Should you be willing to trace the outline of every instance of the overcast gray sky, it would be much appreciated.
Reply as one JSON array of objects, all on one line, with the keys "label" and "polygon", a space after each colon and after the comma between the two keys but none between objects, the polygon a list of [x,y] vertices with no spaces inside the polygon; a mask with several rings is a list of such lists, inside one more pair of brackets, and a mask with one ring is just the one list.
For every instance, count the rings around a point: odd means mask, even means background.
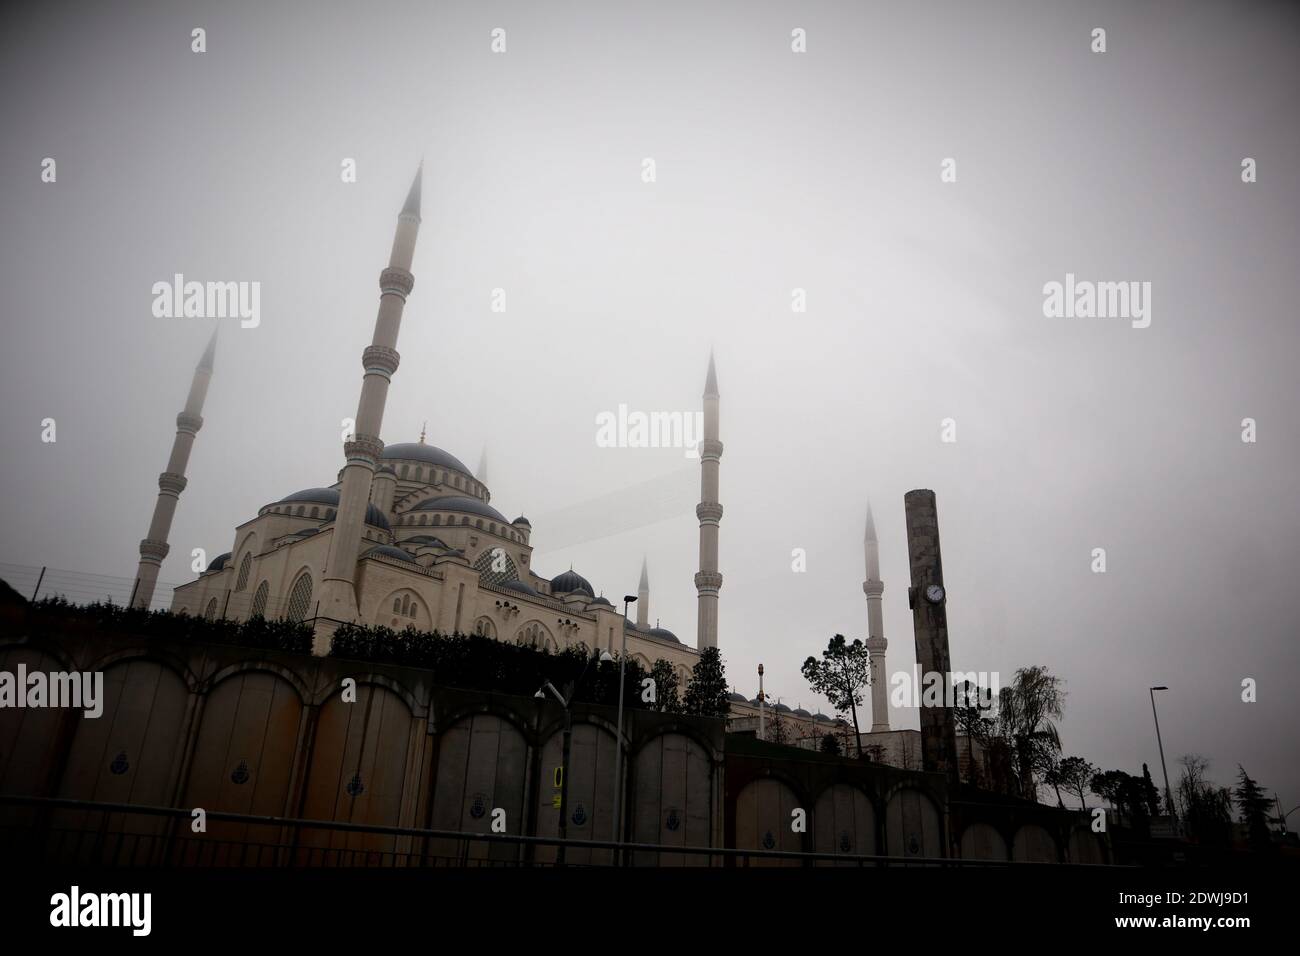
[{"label": "overcast gray sky", "polygon": [[[819,708],[798,670],[835,633],[866,637],[861,537],[868,498],[879,530],[890,670],[912,667],[903,493],[921,486],[937,492],[955,668],[1002,672],[1042,663],[1068,682],[1063,746],[1106,768],[1160,771],[1146,687],[1169,684],[1161,702],[1166,755],[1205,754],[1217,781],[1229,784],[1239,762],[1289,806],[1300,801],[1295,584],[1300,548],[1294,274],[1299,250],[1297,10],[1286,3],[708,3],[671,4],[33,4],[8,11],[0,39],[0,204],[5,347],[0,352],[1,562],[132,576],[185,392],[212,323],[151,316],[151,286],[180,272],[193,279],[262,282],[260,328],[224,322],[216,370],[161,579],[187,581],[190,548],[229,551],[235,525],[292,490],[333,482],[342,463],[339,420],[354,413],[395,216],[420,157],[425,159],[423,221],[382,437],[390,443],[428,437],[473,467],[487,446],[494,506],[534,519],[535,569],[551,576],[573,565],[613,600],[634,589],[643,553],[651,565],[652,617],[694,643],[698,465],[674,450],[597,448],[594,417],[604,410],[695,410],[713,347],[722,397],[720,642],[731,680],[752,696],[761,660],[770,694]],[[1043,317],[1043,285],[1070,272],[1085,280],[1151,282],[1151,323]],[[611,510],[609,495],[655,480],[685,503],[666,521],[639,491]],[[598,521],[551,529],[541,519],[601,498]],[[207,53],[191,53],[191,28],[207,29]],[[42,418],[57,419],[57,443],[40,442]],[[1258,183],[1241,182],[1242,158],[1258,161]],[[355,157],[359,181],[341,183],[340,163]],[[1258,442],[1241,442],[1242,418],[1258,421]],[[1090,51],[1092,28],[1107,29],[1107,52]],[[57,160],[57,183],[40,181],[43,158]],[[807,550],[807,573],[791,571],[792,548]],[[806,289],[807,313],[790,311],[793,288]],[[957,442],[939,441],[943,418],[956,420]],[[1246,677],[1258,680],[1258,702],[1240,701]],[[492,289],[506,289],[507,312],[490,311]],[[956,159],[957,182],[939,181],[944,158]],[[792,29],[806,30],[807,53],[791,52]],[[1107,549],[1107,573],[1091,572],[1096,547]],[[490,52],[495,27],[506,30],[506,53]],[[655,159],[657,182],[642,182],[642,159]]]}]

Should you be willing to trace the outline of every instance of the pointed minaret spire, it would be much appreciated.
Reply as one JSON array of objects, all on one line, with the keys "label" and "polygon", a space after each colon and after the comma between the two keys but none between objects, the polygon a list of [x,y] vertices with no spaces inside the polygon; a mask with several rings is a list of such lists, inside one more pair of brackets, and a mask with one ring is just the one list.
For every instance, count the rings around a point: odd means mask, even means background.
[{"label": "pointed minaret spire", "polygon": [[419,444],[425,444],[426,438],[427,424],[427,420],[422,423],[422,429],[419,438]]},{"label": "pointed minaret spire", "polygon": [[149,608],[153,599],[161,563],[169,552],[168,538],[180,494],[186,486],[185,472],[195,438],[203,423],[201,414],[214,364],[216,333],[215,328],[195,371],[183,411],[176,418],[177,430],[166,469],[158,478],[159,490],[147,537],[140,542],[137,578],[131,601],[132,607]]},{"label": "pointed minaret spire", "polygon": [[637,627],[643,629],[648,625],[649,588],[647,564],[644,555],[637,595]]},{"label": "pointed minaret spire", "polygon": [[423,159],[421,161],[409,190],[402,212],[402,216],[413,216],[417,224],[420,222]]},{"label": "pointed minaret spire", "polygon": [[701,465],[701,501],[696,510],[700,528],[700,569],[695,576],[698,600],[697,645],[700,650],[718,645],[718,595],[723,580],[718,568],[718,535],[723,509],[718,500],[720,458],[723,450],[719,435],[719,396],[714,361],[711,351],[703,399],[704,427],[699,449]]},{"label": "pointed minaret spire", "polygon": [[396,348],[405,303],[415,280],[410,271],[420,222],[421,167],[417,172],[398,220],[388,266],[381,273],[379,280],[381,296],[371,344],[362,353],[364,376],[352,440],[344,442],[345,464],[334,528],[321,533],[330,535],[320,600],[315,609],[316,622],[313,654],[328,655],[334,631],[339,623],[356,621],[359,615],[354,582],[375,469],[384,448],[380,436],[389,383],[401,360]]},{"label": "pointed minaret spire", "polygon": [[864,550],[866,577],[863,586],[868,605],[868,634],[867,645],[871,670],[871,696],[872,722],[871,733],[887,732],[889,728],[888,682],[886,678],[886,652],[888,643],[883,634],[883,622],[882,607],[883,584],[880,579],[879,550],[871,507],[868,502],[864,539]]}]

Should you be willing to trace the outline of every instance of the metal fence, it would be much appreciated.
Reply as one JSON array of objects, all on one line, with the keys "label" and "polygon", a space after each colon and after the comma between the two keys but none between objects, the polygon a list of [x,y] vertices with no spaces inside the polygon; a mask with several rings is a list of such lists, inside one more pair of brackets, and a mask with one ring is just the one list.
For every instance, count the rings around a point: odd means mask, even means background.
[{"label": "metal fence", "polygon": [[0,861],[22,865],[74,865],[111,868],[144,866],[173,868],[244,867],[279,868],[364,867],[402,868],[425,867],[646,866],[731,867],[790,866],[909,867],[1008,867],[1008,862],[659,845],[463,832],[298,819],[209,811],[205,815],[206,832],[194,833],[194,810],[0,794]]},{"label": "metal fence", "polygon": [[[136,578],[127,578],[47,567],[30,566],[0,562],[0,578],[22,596],[32,601],[61,597],[74,604],[109,603],[122,607],[128,606],[135,596],[137,584]],[[257,597],[255,588],[250,586],[240,591],[225,589],[215,599],[211,615],[206,607],[191,612],[214,619],[247,620],[252,614]],[[288,610],[289,598],[267,595],[258,602],[261,615],[269,620],[284,617]],[[154,611],[171,610],[176,585],[158,581],[148,608]]]}]

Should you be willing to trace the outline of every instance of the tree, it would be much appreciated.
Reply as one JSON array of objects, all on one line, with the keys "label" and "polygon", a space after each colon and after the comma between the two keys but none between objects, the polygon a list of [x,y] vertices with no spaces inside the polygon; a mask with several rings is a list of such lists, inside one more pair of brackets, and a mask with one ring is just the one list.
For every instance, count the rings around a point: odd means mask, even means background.
[{"label": "tree", "polygon": [[1085,789],[1098,769],[1083,757],[1071,756],[1060,760],[1055,769],[1061,784],[1080,797],[1081,809],[1087,810],[1084,794]]},{"label": "tree", "polygon": [[1035,774],[1042,775],[1049,770],[1060,751],[1060,738],[1054,722],[1062,717],[1065,692],[1062,681],[1043,666],[1033,666],[1016,670],[1011,686],[1002,688],[999,694],[994,733],[1005,741],[1015,759],[1021,795],[1031,799],[1036,799]]},{"label": "tree", "polygon": [[790,743],[790,731],[787,723],[779,712],[774,710],[771,716],[767,721],[767,737],[771,742],[784,745]]},{"label": "tree", "polygon": [[836,634],[829,641],[820,661],[810,655],[802,665],[802,672],[814,691],[824,696],[837,711],[848,711],[852,714],[858,757],[862,755],[857,707],[863,703],[863,689],[869,684],[871,675],[868,651],[865,645],[859,638],[848,644],[843,635]]},{"label": "tree", "polygon": [[819,748],[821,752],[838,756],[841,755],[841,749],[839,743],[836,739],[833,734],[827,733],[822,736]]},{"label": "tree", "polygon": [[701,651],[699,661],[694,665],[684,698],[683,712],[690,715],[709,717],[726,717],[729,711],[728,686],[725,679],[724,667],[719,650],[715,647],[709,647]]},{"label": "tree", "polygon": [[[968,783],[979,786],[981,776],[975,754],[975,743],[987,752],[994,732],[994,721],[992,717],[994,705],[990,695],[968,680],[955,688],[954,714],[957,727],[968,737]],[[982,704],[987,699],[988,705]]]},{"label": "tree", "polygon": [[681,702],[679,698],[677,673],[669,662],[663,659],[657,659],[654,664],[649,675],[654,682],[656,697],[656,703],[660,711],[674,713],[681,713]]},{"label": "tree", "polygon": [[1058,803],[1058,807],[1064,809],[1064,805],[1060,790],[1061,785],[1066,785],[1066,781],[1061,767],[1059,762],[1054,762],[1044,773],[1043,777],[1044,783],[1052,787],[1056,795]]},{"label": "tree", "polygon": [[863,759],[868,762],[882,764],[885,762],[886,750],[882,744],[874,744],[869,744],[863,748]]},{"label": "tree", "polygon": [[1142,791],[1149,815],[1153,817],[1160,815],[1160,800],[1159,793],[1154,784],[1147,764],[1143,763]]},{"label": "tree", "polygon": [[1218,787],[1208,780],[1209,761],[1199,755],[1189,754],[1179,759],[1183,769],[1177,788],[1181,812],[1188,835],[1200,843],[1225,847],[1231,843],[1231,793],[1225,788]]},{"label": "tree", "polygon": [[1250,846],[1255,849],[1264,849],[1271,846],[1271,836],[1268,826],[1268,813],[1270,802],[1264,791],[1243,769],[1239,764],[1239,773],[1238,784],[1233,793],[1237,807],[1241,814],[1241,821],[1248,825]]}]

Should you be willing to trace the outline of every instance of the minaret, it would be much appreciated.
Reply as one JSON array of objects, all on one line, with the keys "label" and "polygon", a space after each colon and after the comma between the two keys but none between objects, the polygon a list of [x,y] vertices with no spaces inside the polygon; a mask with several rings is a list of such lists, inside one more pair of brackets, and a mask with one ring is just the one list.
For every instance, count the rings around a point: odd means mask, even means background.
[{"label": "minaret", "polygon": [[872,722],[871,733],[886,732],[890,730],[885,655],[888,643],[883,634],[882,604],[883,584],[880,578],[878,543],[871,508],[868,503],[864,542],[866,577],[862,587],[867,598],[868,612],[868,638],[867,642],[871,672],[871,694]]},{"label": "minaret", "polygon": [[644,630],[648,625],[649,588],[647,567],[645,558],[643,556],[643,562],[637,594],[637,627]]},{"label": "minaret", "polygon": [[313,654],[328,654],[331,636],[338,623],[354,621],[358,615],[354,578],[373,475],[384,446],[379,438],[389,383],[401,360],[396,347],[405,302],[415,282],[410,270],[420,222],[422,164],[415,177],[398,220],[388,266],[380,274],[381,297],[371,345],[362,352],[363,382],[352,440],[344,442],[345,459],[339,504],[318,607]]},{"label": "minaret", "polygon": [[718,532],[723,509],[718,500],[719,464],[723,446],[719,438],[719,397],[713,356],[711,352],[703,398],[704,429],[699,448],[701,464],[701,501],[696,509],[700,525],[700,569],[695,576],[698,598],[697,646],[700,650],[717,646],[718,616],[718,595],[723,579],[718,570]]},{"label": "minaret", "polygon": [[139,545],[140,559],[131,603],[132,607],[148,608],[152,602],[161,563],[169,551],[168,537],[180,495],[187,485],[185,473],[194,440],[203,423],[201,414],[213,368],[217,332],[215,328],[195,371],[184,409],[176,418],[177,431],[166,469],[158,478],[159,491],[147,537]]}]

